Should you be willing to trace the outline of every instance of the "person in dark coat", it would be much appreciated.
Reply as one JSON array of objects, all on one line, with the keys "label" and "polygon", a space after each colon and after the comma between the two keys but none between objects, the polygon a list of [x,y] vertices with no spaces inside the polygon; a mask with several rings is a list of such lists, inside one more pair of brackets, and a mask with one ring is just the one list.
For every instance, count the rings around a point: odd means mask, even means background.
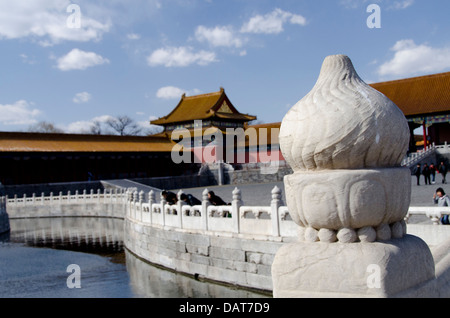
[{"label": "person in dark coat", "polygon": [[180,199],[186,203],[191,206],[201,205],[202,204],[201,201],[194,197],[193,195],[189,194],[183,194],[185,193],[181,194]]},{"label": "person in dark coat", "polygon": [[423,168],[422,171],[423,176],[424,174],[425,185],[431,185],[431,181],[430,177],[431,173],[430,169],[427,163],[425,163]]},{"label": "person in dark coat", "polygon": [[439,173],[442,175],[442,183],[445,184],[446,182],[446,175],[448,171],[448,169],[443,161],[442,160],[438,168]]},{"label": "person in dark coat", "polygon": [[176,194],[170,191],[167,191],[165,190],[161,192],[163,197],[169,205],[171,205],[176,204],[178,200]]},{"label": "person in dark coat", "polygon": [[209,202],[213,205],[218,206],[227,205],[219,196],[215,195],[216,194],[212,191],[210,191],[208,192],[208,196]]},{"label": "person in dark coat", "polygon": [[419,164],[417,164],[416,168],[414,170],[414,172],[413,172],[417,179],[417,185],[420,186],[420,177],[422,172],[421,171],[421,165]]},{"label": "person in dark coat", "polygon": [[431,177],[431,181],[433,185],[435,183],[435,179],[436,171],[437,170],[435,165],[433,164],[435,163],[431,163],[429,168],[430,168]]}]

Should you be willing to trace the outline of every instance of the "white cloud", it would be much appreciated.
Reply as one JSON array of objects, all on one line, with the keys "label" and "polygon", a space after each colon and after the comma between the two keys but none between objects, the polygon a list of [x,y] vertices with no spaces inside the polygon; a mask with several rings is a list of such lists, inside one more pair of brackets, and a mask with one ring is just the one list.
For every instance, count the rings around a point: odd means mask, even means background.
[{"label": "white cloud", "polygon": [[26,64],[33,65],[37,63],[34,59],[29,57],[29,56],[25,54],[21,54],[19,55],[22,60],[22,62]]},{"label": "white cloud", "polygon": [[[368,2],[370,0],[340,0],[339,4],[349,9],[354,9]],[[376,2],[378,1],[373,1]]]},{"label": "white cloud", "polygon": [[175,99],[181,97],[181,95],[185,93],[186,91],[180,88],[172,86],[168,86],[158,89],[158,90],[156,94],[157,98],[164,99]]},{"label": "white cloud", "polygon": [[186,94],[188,95],[195,94],[199,94],[201,90],[195,89],[194,89],[190,91],[182,89],[177,87],[171,86],[167,86],[159,89],[158,90],[156,94],[157,98],[164,99],[177,99],[181,98],[182,94]]},{"label": "white cloud", "polygon": [[73,99],[73,102],[78,104],[83,103],[87,103],[92,97],[92,95],[90,93],[86,92],[80,92],[82,93],[77,93]]},{"label": "white cloud", "polygon": [[247,33],[279,34],[278,33],[284,32],[283,25],[287,23],[301,25],[303,26],[307,24],[306,20],[303,16],[291,13],[278,8],[273,11],[267,14],[263,15],[256,15],[243,25],[240,32]]},{"label": "white cloud", "polygon": [[96,66],[97,65],[108,64],[109,60],[93,52],[86,52],[78,49],[74,49],[64,56],[58,59],[57,64],[57,68],[63,71],[76,70],[84,70],[90,67]]},{"label": "white cloud", "polygon": [[155,134],[163,132],[164,128],[161,126],[150,124],[150,120],[151,121],[158,119],[157,117],[153,116],[149,116],[148,120],[142,121],[137,121],[136,123],[142,130],[142,135],[148,135]]},{"label": "white cloud", "polygon": [[32,104],[24,100],[20,100],[12,104],[6,104],[4,105],[0,104],[0,123],[7,125],[28,125],[33,124],[37,122],[37,117],[41,114],[41,110],[31,108]]},{"label": "white cloud", "polygon": [[414,0],[404,0],[400,1],[394,1],[388,8],[388,9],[395,10],[402,10],[407,8],[413,5],[414,4]]},{"label": "white cloud", "polygon": [[155,50],[147,59],[148,64],[151,66],[158,66],[162,65],[166,67],[184,67],[188,66],[192,64],[196,64],[204,66],[217,61],[215,52],[206,51],[202,50],[202,51],[195,52],[192,47],[167,47]]},{"label": "white cloud", "polygon": [[204,26],[198,26],[195,32],[196,39],[200,42],[207,42],[211,45],[215,47],[234,47],[238,48],[242,47],[242,46],[245,41],[237,36],[231,27],[227,26],[217,26],[214,28],[208,28]]},{"label": "white cloud", "polygon": [[129,33],[131,34],[127,34],[127,38],[130,40],[138,40],[142,37],[138,34],[134,33]]},{"label": "white cloud", "polygon": [[396,44],[391,48],[395,53],[394,57],[380,66],[377,73],[382,76],[409,76],[426,73],[433,73],[445,71],[445,70],[450,68],[450,47],[436,48],[425,44],[417,45],[413,40],[408,39],[397,41]]},{"label": "white cloud", "polygon": [[72,28],[68,26],[68,21],[73,11],[67,12],[67,8],[72,2],[68,0],[16,0],[12,1],[2,0],[0,3],[0,38],[13,39],[26,38],[37,39],[40,44],[44,46],[54,45],[63,41],[76,41],[83,42],[100,40],[105,32],[108,32],[111,26],[109,22],[103,23],[88,17],[81,6],[81,26],[78,28]]},{"label": "white cloud", "polygon": [[93,122],[91,121],[76,121],[78,122],[70,123],[67,127],[63,128],[64,131],[71,134],[81,134],[90,133],[93,126]]},{"label": "white cloud", "polygon": [[360,7],[364,5],[368,5],[372,3],[375,3],[381,6],[382,9],[386,8],[388,10],[403,10],[413,5],[415,1],[416,0],[394,0],[396,1],[390,0],[340,0],[339,4],[343,6],[348,9],[355,9]]},{"label": "white cloud", "polygon": [[108,115],[104,115],[96,117],[95,117],[90,120],[84,121],[78,121],[71,123],[65,127],[61,128],[68,133],[74,133],[72,134],[81,133],[90,133],[92,132],[92,128],[94,128],[94,123],[98,122],[98,123],[102,125],[108,120],[112,118],[112,116]]}]

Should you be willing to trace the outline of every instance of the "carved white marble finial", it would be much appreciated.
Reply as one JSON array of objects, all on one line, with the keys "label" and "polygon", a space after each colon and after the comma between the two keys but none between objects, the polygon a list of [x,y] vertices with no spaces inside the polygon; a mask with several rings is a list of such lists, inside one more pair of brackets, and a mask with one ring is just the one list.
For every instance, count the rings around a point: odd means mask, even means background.
[{"label": "carved white marble finial", "polygon": [[410,134],[407,122],[401,110],[389,99],[384,95],[366,84],[357,74],[350,59],[344,55],[332,55],[325,59],[317,82],[312,90],[289,111],[283,120],[280,132],[280,147],[286,160],[295,171],[331,169],[358,169],[376,167],[386,167],[399,166],[406,152],[409,142]]},{"label": "carved white marble finial", "polygon": [[388,236],[384,235],[386,227],[395,226],[398,237],[402,235],[402,221],[407,212],[410,200],[410,170],[399,167],[409,144],[410,133],[406,119],[401,111],[391,100],[362,81],[356,72],[349,58],[343,55],[333,55],[325,59],[318,79],[313,89],[290,110],[283,120],[280,133],[280,147],[286,160],[293,169],[295,173],[285,177],[285,187],[287,204],[293,220],[302,227],[306,228],[305,237],[310,241],[318,240],[331,242],[337,239],[342,242],[385,240]]},{"label": "carved white marble finial", "polygon": [[[366,297],[414,297],[435,295],[438,288],[433,257],[427,245],[417,237],[406,235],[406,225],[404,220],[409,208],[411,192],[411,173],[408,168],[400,166],[409,142],[409,128],[404,115],[392,101],[363,82],[356,73],[349,58],[343,55],[336,55],[325,58],[318,81],[312,90],[290,110],[283,120],[279,140],[284,157],[294,170],[293,174],[284,177],[286,200],[290,216],[299,226],[299,241],[284,245],[278,250],[272,264],[273,293],[275,297],[287,298],[300,297],[353,297],[359,295]],[[377,281],[380,285],[375,288],[368,283],[368,271],[374,267],[378,272]]]}]

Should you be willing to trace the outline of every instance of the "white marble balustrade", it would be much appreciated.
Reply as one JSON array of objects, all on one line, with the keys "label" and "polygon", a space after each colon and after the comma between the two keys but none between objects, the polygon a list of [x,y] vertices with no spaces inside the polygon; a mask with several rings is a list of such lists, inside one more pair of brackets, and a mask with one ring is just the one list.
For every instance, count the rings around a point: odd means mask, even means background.
[{"label": "white marble balustrade", "polygon": [[[127,197],[134,198],[127,203],[127,218],[146,224],[164,227],[177,228],[195,231],[202,231],[252,235],[257,236],[292,237],[296,236],[297,230],[297,225],[287,216],[288,212],[285,206],[282,206],[281,195],[281,190],[276,186],[272,191],[272,201],[270,206],[261,207],[245,206],[241,196],[241,192],[237,187],[233,192],[233,199],[231,205],[221,206],[215,206],[210,204],[207,197],[208,189],[203,192],[202,205],[190,206],[180,200],[175,205],[169,205],[162,196],[157,204],[155,198],[155,194],[152,190],[148,195],[149,199],[148,203],[143,201],[144,194],[135,192]],[[184,192],[180,191],[178,197]]]},{"label": "white marble balustrade", "polygon": [[[5,197],[0,197],[0,213],[6,213],[6,206],[15,211],[13,216],[17,217],[24,208],[31,207],[51,207],[76,205],[81,208],[85,205],[98,203],[112,205],[125,205],[126,217],[145,224],[163,227],[177,228],[194,231],[205,231],[235,234],[242,234],[281,237],[295,237],[297,233],[297,226],[291,219],[288,209],[281,200],[281,190],[277,186],[271,192],[272,200],[270,206],[246,206],[241,196],[241,192],[237,187],[233,192],[233,199],[231,205],[223,206],[214,206],[210,204],[207,197],[208,189],[203,192],[202,205],[190,206],[180,201],[174,205],[170,205],[161,197],[157,203],[154,190],[148,193],[148,200],[144,201],[145,195],[143,191],[139,193],[134,189],[122,190],[86,191],[64,194],[60,191],[57,196],[52,193],[48,196],[44,194],[11,198]],[[450,207],[410,207],[408,213],[405,218],[406,222],[410,221],[411,217],[420,215],[429,217],[430,224],[439,225],[441,217],[446,214],[450,214]],[[178,197],[184,192],[180,191]]]}]

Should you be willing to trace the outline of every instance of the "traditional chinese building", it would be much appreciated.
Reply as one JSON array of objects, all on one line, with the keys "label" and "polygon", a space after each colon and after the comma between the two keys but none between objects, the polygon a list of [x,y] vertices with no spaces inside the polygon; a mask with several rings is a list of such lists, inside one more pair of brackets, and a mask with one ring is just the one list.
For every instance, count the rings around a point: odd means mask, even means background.
[{"label": "traditional chinese building", "polygon": [[80,181],[134,178],[158,177],[182,174],[186,166],[173,164],[170,158],[170,153],[174,144],[170,139],[152,136],[144,137],[128,136],[67,134],[0,132],[0,182],[5,185]]},{"label": "traditional chinese building", "polygon": [[[150,124],[164,126],[164,131],[157,136],[165,136],[183,146],[186,151],[192,151],[193,156],[192,161],[196,163],[224,161],[232,161],[236,162],[235,159],[227,160],[227,154],[229,157],[232,150],[235,156],[238,151],[236,147],[240,145],[235,141],[235,132],[244,131],[247,127],[248,122],[255,120],[256,116],[240,113],[234,106],[226,94],[222,87],[218,92],[187,97],[184,93],[180,101],[173,111],[167,115],[151,122]],[[234,146],[230,150],[230,141]]]},{"label": "traditional chinese building", "polygon": [[166,133],[170,133],[176,129],[184,128],[192,130],[199,127],[196,122],[202,121],[202,128],[206,128],[215,127],[225,131],[226,128],[243,128],[246,123],[255,120],[256,116],[240,113],[233,105],[222,87],[219,92],[186,97],[184,93],[180,101],[171,113],[157,120],[151,121],[151,124],[163,126]]},{"label": "traditional chinese building", "polygon": [[410,152],[416,151],[416,142],[414,139],[414,130],[422,126],[425,146],[431,143],[442,144],[450,140],[450,72],[411,78],[371,84],[371,86],[384,94],[389,98],[402,110],[408,121],[411,133]]}]

